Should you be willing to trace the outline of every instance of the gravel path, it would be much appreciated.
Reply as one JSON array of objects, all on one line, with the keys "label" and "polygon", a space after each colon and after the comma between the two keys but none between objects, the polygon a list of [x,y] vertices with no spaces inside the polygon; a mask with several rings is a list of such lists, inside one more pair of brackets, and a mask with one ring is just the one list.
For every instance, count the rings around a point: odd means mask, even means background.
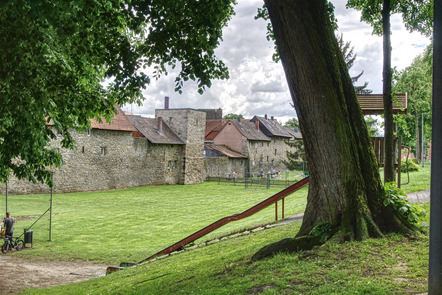
[{"label": "gravel path", "polygon": [[[27,288],[33,288],[54,286],[87,280],[99,276],[105,275],[107,265],[95,264],[91,262],[77,261],[53,261],[31,260],[17,257],[13,251],[6,254],[0,254],[0,262],[1,266],[0,279],[0,294],[12,294]],[[24,249],[23,251],[32,251],[30,250]]]}]

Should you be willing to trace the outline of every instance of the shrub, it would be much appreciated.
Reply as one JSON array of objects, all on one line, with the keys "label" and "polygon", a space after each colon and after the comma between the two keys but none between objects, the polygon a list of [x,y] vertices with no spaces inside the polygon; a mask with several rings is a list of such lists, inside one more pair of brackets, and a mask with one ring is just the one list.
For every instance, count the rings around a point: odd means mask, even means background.
[{"label": "shrub", "polygon": [[320,237],[320,242],[323,243],[329,239],[331,232],[331,227],[330,223],[324,221],[322,222],[317,223],[311,231],[310,234],[312,236]]},{"label": "shrub", "polygon": [[407,161],[403,160],[401,162],[401,172],[406,172],[407,170],[407,162],[408,164],[408,171],[419,171],[419,166],[416,159],[408,159]]},{"label": "shrub", "polygon": [[389,182],[384,184],[384,189],[386,194],[386,198],[383,203],[385,207],[386,206],[392,205],[395,209],[397,211],[403,216],[411,223],[416,224],[423,220],[426,215],[426,211],[417,206],[411,204],[406,198],[405,192],[398,188],[396,182]]}]

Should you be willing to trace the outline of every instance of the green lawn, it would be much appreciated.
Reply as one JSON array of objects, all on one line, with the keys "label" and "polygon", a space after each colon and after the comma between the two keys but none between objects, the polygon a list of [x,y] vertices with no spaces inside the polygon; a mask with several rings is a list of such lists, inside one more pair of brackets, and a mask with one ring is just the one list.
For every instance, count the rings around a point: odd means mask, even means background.
[{"label": "green lawn", "polygon": [[[52,241],[48,241],[49,213],[34,225],[34,250],[16,253],[21,256],[30,256],[34,258],[67,260],[71,259],[94,260],[110,264],[118,264],[122,261],[139,261],[163,249],[223,217],[242,212],[279,191],[283,187],[273,187],[269,189],[246,189],[240,185],[220,185],[215,182],[208,182],[197,185],[176,185],[152,187],[141,187],[123,190],[53,195]],[[15,234],[20,234],[36,220],[36,216],[45,212],[49,205],[50,195],[8,196],[8,209],[17,219]],[[231,223],[200,239],[204,241],[231,232],[261,224],[274,222],[275,218],[275,210],[273,205],[246,219]],[[285,216],[292,215],[301,212],[305,209],[307,188],[303,188],[285,199]],[[5,203],[4,196],[0,197],[0,211]],[[279,218],[281,218],[281,201],[278,207]]]},{"label": "green lawn", "polygon": [[[424,235],[412,241],[392,234],[386,238],[337,245],[330,243],[299,255],[279,255],[272,259],[251,263],[250,258],[260,247],[281,239],[294,236],[301,224],[293,223],[288,225],[257,232],[211,245],[106,276],[77,284],[49,289],[27,291],[31,293],[51,294],[158,294],[189,293],[208,294],[254,294],[262,291],[266,294],[405,294],[425,292],[428,263],[428,237]],[[91,260],[108,264],[118,264],[123,261],[132,262],[139,261],[223,217],[241,212],[280,191],[282,187],[244,189],[242,185],[219,184],[214,181],[196,185],[176,185],[153,187],[144,187],[111,191],[54,195],[52,234],[52,241],[48,241],[48,214],[34,225],[34,249],[10,254],[34,259],[52,259],[67,260],[74,259]],[[49,195],[30,195],[26,196],[8,196],[8,208],[18,220],[15,233],[20,233],[34,222],[37,216],[49,207]],[[256,225],[274,222],[275,214],[273,205],[246,219],[229,224],[203,238],[199,242]],[[285,198],[286,216],[302,212],[306,204],[307,187]],[[401,187],[408,192],[429,188],[430,168],[427,164],[423,170],[410,174],[410,184]],[[0,198],[0,211],[5,202],[3,194]]]},{"label": "green lawn", "polygon": [[[409,178],[407,173],[401,173],[401,183],[403,184],[401,188],[407,193],[419,191],[426,190],[430,188],[431,168],[431,163],[426,161],[423,168],[420,163],[419,167],[419,171],[413,172],[409,172]],[[409,184],[404,184],[407,183]]]},{"label": "green lawn", "polygon": [[249,235],[231,239],[159,260],[83,282],[54,288],[28,290],[24,294],[261,294],[335,294],[419,294],[427,291],[428,261],[428,235],[423,235],[410,239],[395,235],[389,235],[384,239],[369,239],[362,242],[352,242],[341,244],[328,243],[315,249],[297,254],[280,254],[272,258],[252,263],[250,258],[259,248],[274,241],[293,236],[300,226],[299,222],[253,233]]}]

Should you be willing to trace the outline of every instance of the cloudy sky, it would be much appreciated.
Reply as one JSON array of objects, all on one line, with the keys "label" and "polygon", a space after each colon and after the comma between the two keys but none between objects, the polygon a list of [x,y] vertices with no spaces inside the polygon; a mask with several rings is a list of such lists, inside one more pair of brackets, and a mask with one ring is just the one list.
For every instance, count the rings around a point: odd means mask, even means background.
[{"label": "cloudy sky", "polygon": [[[174,77],[173,72],[148,86],[144,93],[145,99],[142,106],[130,105],[124,106],[123,110],[150,117],[154,117],[155,109],[160,109],[164,107],[164,96],[170,96],[170,108],[222,108],[224,115],[230,113],[243,114],[247,119],[257,115],[261,116],[265,114],[272,116],[283,122],[295,116],[295,112],[290,105],[291,100],[283,70],[282,64],[272,62],[273,44],[266,40],[266,23],[262,20],[254,20],[257,8],[262,6],[263,0],[239,0],[235,9],[236,13],[223,33],[224,40],[216,52],[217,56],[228,66],[230,74],[230,80],[214,80],[211,88],[202,95],[198,94],[196,84],[192,82],[185,83],[182,95],[174,92]],[[346,0],[331,0],[335,6],[335,13],[338,20],[339,34],[343,33],[344,41],[350,41],[358,57],[349,73],[354,76],[364,70],[364,75],[359,79],[360,85],[367,80],[369,89],[376,93],[382,93],[382,37],[372,36],[371,26],[360,22],[360,13],[355,10],[345,8]],[[400,70],[410,65],[414,57],[423,52],[424,48],[430,43],[429,39],[417,33],[408,33],[403,26],[399,15],[393,15],[391,21],[392,37],[392,65]]]}]

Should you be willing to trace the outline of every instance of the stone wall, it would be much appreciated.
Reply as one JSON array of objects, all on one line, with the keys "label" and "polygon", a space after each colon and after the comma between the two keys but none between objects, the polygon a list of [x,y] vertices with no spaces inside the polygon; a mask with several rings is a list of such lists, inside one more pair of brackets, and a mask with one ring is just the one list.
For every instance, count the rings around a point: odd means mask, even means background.
[{"label": "stone wall", "polygon": [[245,167],[247,163],[247,159],[239,159],[224,157],[218,157],[214,158],[204,158],[205,174],[205,178],[231,178],[234,171],[237,172],[237,178],[244,178],[245,171]]},{"label": "stone wall", "polygon": [[161,110],[155,110],[155,117],[162,117],[171,129],[173,131],[185,142],[184,152],[183,179],[183,184],[194,184],[203,182],[205,179],[204,174],[204,160],[203,156],[204,146],[204,140],[206,120],[206,112],[190,109],[163,109]]},{"label": "stone wall", "polygon": [[276,137],[273,137],[270,142],[258,141],[249,141],[247,146],[248,150],[247,154],[248,154],[250,161],[250,172],[255,174],[260,172],[262,170],[265,174],[269,172],[272,167],[277,171],[283,172],[287,169],[283,161],[287,159],[286,155],[286,151],[293,149],[284,142],[284,139]]},{"label": "stone wall", "polygon": [[[79,133],[72,130],[72,134],[76,141],[76,150],[60,149],[65,164],[54,172],[54,181],[55,185],[54,192],[58,193],[115,189],[139,186],[183,183],[182,174],[183,160],[183,147],[179,145],[157,145],[149,144],[145,138],[132,138],[132,132],[123,131],[92,129],[89,136],[87,132]],[[51,190],[46,185],[38,184],[33,184],[28,181],[20,181],[15,178],[11,178],[8,184],[8,192],[14,194],[47,193]],[[54,141],[52,146],[59,148],[59,141]],[[0,189],[4,194],[4,186]]]}]

